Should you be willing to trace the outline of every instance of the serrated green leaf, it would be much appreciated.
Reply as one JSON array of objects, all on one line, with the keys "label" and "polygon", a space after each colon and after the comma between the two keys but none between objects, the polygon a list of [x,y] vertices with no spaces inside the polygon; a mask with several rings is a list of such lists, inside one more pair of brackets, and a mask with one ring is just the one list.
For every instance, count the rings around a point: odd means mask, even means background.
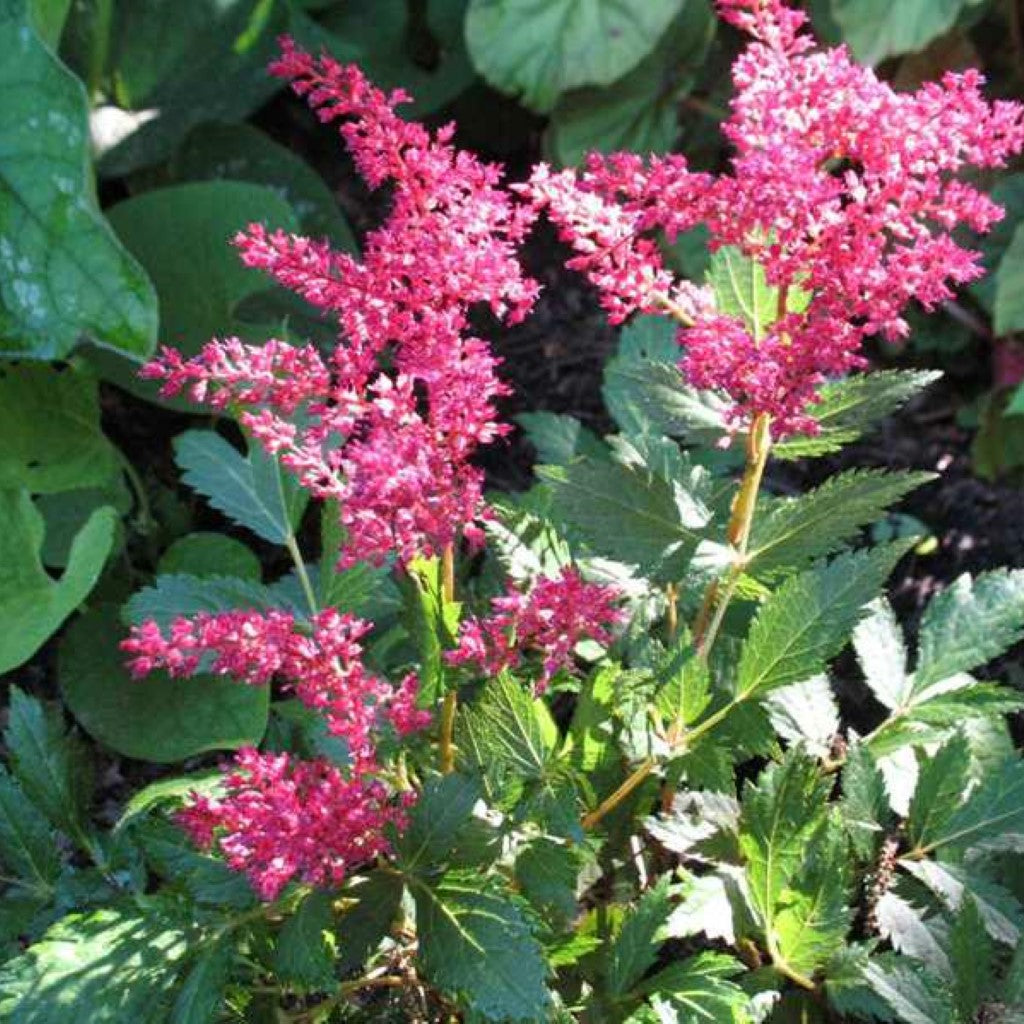
[{"label": "serrated green leaf", "polygon": [[231,936],[214,943],[202,950],[189,969],[175,1000],[169,1019],[169,1024],[214,1024],[219,1018],[225,1003],[225,992],[235,960],[235,947]]},{"label": "serrated green leaf", "polygon": [[606,980],[608,992],[614,997],[621,997],[632,991],[655,961],[671,908],[669,879],[663,876],[656,884],[642,894],[638,902],[627,915],[610,949]]},{"label": "serrated green leaf", "polygon": [[336,970],[342,974],[348,974],[363,966],[378,948],[399,915],[404,889],[402,880],[393,873],[373,872],[368,876],[357,876],[347,884],[343,895],[354,898],[359,901],[339,918],[337,930],[338,947]]},{"label": "serrated green leaf", "polygon": [[274,951],[274,971],[279,980],[304,990],[330,990],[335,983],[333,943],[330,936],[334,920],[331,893],[325,890],[314,890],[304,897],[296,909],[288,918],[278,934]]},{"label": "serrated green leaf", "polygon": [[981,1003],[993,984],[993,945],[984,926],[981,915],[973,899],[967,896],[956,916],[950,931],[950,956],[953,973],[954,1000],[961,1020],[974,1020]]},{"label": "serrated green leaf", "polygon": [[[768,285],[764,269],[760,264],[744,255],[738,247],[724,245],[712,254],[706,280],[714,292],[718,312],[741,320],[756,341],[779,318],[779,287]],[[791,289],[787,294],[788,311],[798,312],[805,308],[810,296],[798,289]]]},{"label": "serrated green leaf", "polygon": [[916,488],[934,478],[930,473],[895,473],[876,470],[853,470],[832,477],[819,487],[799,497],[776,502],[767,514],[756,518],[750,540],[747,571],[759,578],[783,571],[790,572],[804,567],[808,562],[834,553],[855,536],[861,528],[875,522],[888,507]]},{"label": "serrated green leaf", "polygon": [[811,754],[821,757],[829,756],[834,739],[840,730],[839,710],[828,677],[822,673],[802,682],[790,684],[772,692],[766,700],[766,706],[772,725],[779,736],[791,744],[800,744]]},{"label": "serrated green leaf", "polygon": [[94,588],[112,547],[117,517],[113,509],[104,506],[92,513],[73,541],[66,570],[59,580],[54,580],[44,569],[40,559],[44,528],[41,516],[25,490],[0,490],[0,520],[4,525],[0,538],[0,620],[5,624],[0,639],[0,674],[18,666],[32,656]]},{"label": "serrated green leaf", "polygon": [[892,963],[884,966],[872,961],[864,968],[864,977],[875,993],[885,1001],[905,1024],[956,1024],[949,995],[941,986],[936,984],[933,976],[926,974],[909,962]]},{"label": "serrated green leaf", "polygon": [[25,488],[34,494],[49,494],[74,489],[106,486],[118,471],[117,451],[101,432],[97,382],[86,369],[74,362],[61,369],[49,365],[25,363],[0,367],[0,434],[4,444],[0,448],[0,488]]},{"label": "serrated green leaf", "polygon": [[585,857],[579,847],[545,837],[541,837],[533,840],[524,847],[516,859],[514,870],[516,880],[523,894],[537,910],[556,926],[561,928],[570,923],[578,911],[577,882]]},{"label": "serrated green leaf", "polygon": [[763,604],[751,627],[740,657],[737,680],[737,698],[742,699],[765,694],[788,683],[799,682],[821,671],[827,660],[837,654],[846,643],[866,604],[875,597],[898,560],[907,551],[908,543],[896,543],[837,557],[829,563],[790,577]]},{"label": "serrated green leaf", "polygon": [[26,694],[16,686],[11,686],[7,725],[4,734],[13,774],[32,803],[59,829],[79,841],[89,833],[87,810],[92,793],[92,768],[87,752],[76,736],[66,731],[59,711]]},{"label": "serrated green leaf", "polygon": [[1024,570],[998,570],[978,576],[974,581],[965,573],[943,592],[929,602],[921,622],[918,660],[915,672],[914,693],[919,694],[932,684],[940,682],[958,673],[970,671],[1002,653],[1024,636]]},{"label": "serrated green leaf", "polygon": [[[747,1024],[750,1020],[747,1010],[750,995],[729,979],[744,972],[742,964],[734,958],[721,953],[708,951],[670,965],[644,984],[644,991],[650,995],[657,1015],[652,1019],[661,1022],[701,1021],[710,1024]],[[666,1008],[672,1016],[664,1014]]]},{"label": "serrated green leaf", "polygon": [[679,644],[659,669],[658,677],[664,680],[655,695],[655,704],[667,728],[677,725],[689,726],[695,722],[708,706],[711,699],[711,673],[706,659],[698,655],[689,642],[684,641]]},{"label": "serrated green leaf", "polygon": [[308,493],[301,488],[293,476],[282,469],[274,458],[262,452],[255,444],[246,457],[214,431],[189,430],[175,438],[175,458],[183,473],[183,481],[204,496],[214,508],[269,542],[283,545],[292,537],[308,501]]},{"label": "serrated green leaf", "polygon": [[935,837],[942,834],[948,821],[960,805],[964,793],[969,783],[970,750],[965,736],[958,731],[937,753],[922,760],[917,787],[911,801],[907,825],[908,837],[914,848],[927,847]]},{"label": "serrated green leaf", "polygon": [[722,874],[706,874],[687,879],[685,891],[680,901],[673,910],[666,925],[666,936],[673,938],[683,938],[702,933],[712,940],[721,939],[732,946],[736,940],[733,906],[730,897],[730,884]]},{"label": "serrated green leaf", "polygon": [[952,913],[958,911],[966,898],[974,901],[988,933],[993,938],[1013,948],[1017,945],[1024,922],[1024,910],[1011,892],[994,882],[959,865],[939,862],[927,858],[919,860],[901,859],[900,866],[929,888]]},{"label": "serrated green leaf", "polygon": [[203,577],[191,575],[172,574],[158,576],[152,584],[135,593],[124,606],[122,617],[127,624],[137,625],[149,619],[154,620],[165,630],[175,618],[192,616],[202,612],[215,613],[234,610],[264,610],[277,606],[271,591],[260,583],[237,577],[215,576]]},{"label": "serrated green leaf", "polygon": [[634,69],[607,88],[591,88],[571,92],[561,98],[552,112],[546,144],[557,163],[578,164],[591,151],[612,152],[665,153],[669,150],[679,132],[678,103],[693,87],[714,33],[714,18],[706,0],[688,0],[654,49]]},{"label": "serrated green leaf", "polygon": [[635,67],[654,47],[682,5],[682,0],[653,0],[639,8],[625,0],[550,0],[539,5],[531,0],[470,0],[465,29],[470,55],[479,72],[496,88],[519,97],[525,105],[541,113],[550,111],[560,95],[582,86],[611,84]]},{"label": "serrated green leaf", "polygon": [[462,604],[445,599],[441,559],[434,557],[429,559],[416,559],[407,566],[407,573],[403,582],[406,595],[405,614],[407,628],[418,650],[419,658],[417,704],[421,707],[431,707],[443,696],[448,686],[443,656],[444,650],[455,644]]},{"label": "serrated green leaf", "polygon": [[638,566],[659,579],[677,579],[684,570],[700,539],[700,532],[712,516],[704,502],[704,495],[685,489],[681,483],[668,481],[655,473],[609,461],[584,460],[565,467],[542,467],[537,473],[551,484],[556,512],[581,532],[597,553]]},{"label": "serrated green leaf", "polygon": [[437,866],[450,852],[454,846],[460,829],[469,821],[475,805],[481,794],[479,783],[475,778],[457,773],[452,773],[442,776],[429,778],[424,785],[415,805],[409,815],[408,825],[398,846],[400,861],[404,870],[411,872]]},{"label": "serrated green leaf", "polygon": [[494,883],[473,873],[449,873],[436,885],[417,884],[413,890],[416,905],[419,942],[418,964],[429,982],[460,1001],[476,1018],[489,1021],[544,1021],[551,1001],[545,985],[546,969],[542,948],[533,934],[532,923],[520,902],[496,889]]},{"label": "serrated green leaf", "polygon": [[44,894],[50,892],[60,874],[61,867],[59,854],[51,828],[14,779],[0,765],[0,862],[6,870],[4,874],[13,875],[26,887]]},{"label": "serrated green leaf", "polygon": [[873,66],[888,57],[922,51],[933,41],[952,28],[963,9],[978,0],[905,0],[897,9],[886,0],[830,0],[831,12],[842,32],[842,36],[859,62]]},{"label": "serrated green leaf", "polygon": [[821,386],[819,401],[809,407],[808,412],[819,424],[819,432],[815,435],[796,435],[776,443],[772,451],[773,457],[784,460],[817,457],[837,451],[860,436],[877,421],[894,412],[915,395],[942,376],[938,371],[884,371],[853,375]]},{"label": "serrated green leaf", "polygon": [[525,431],[527,438],[536,450],[540,463],[556,465],[567,465],[580,455],[602,456],[606,450],[599,438],[572,416],[544,411],[523,413],[515,417],[516,421]]},{"label": "serrated green leaf", "polygon": [[5,967],[0,978],[0,991],[15,992],[18,996],[9,1007],[11,1024],[78,1024],[85,1019],[94,1024],[163,1024],[167,1019],[169,998],[189,949],[188,934],[179,923],[168,920],[155,907],[146,913],[129,906],[105,908],[85,914],[69,915],[50,928],[38,942]]},{"label": "serrated green leaf", "polygon": [[58,681],[65,701],[79,723],[91,736],[125,756],[163,763],[174,763],[208,750],[231,750],[258,743],[266,730],[269,706],[269,686],[255,687],[224,677],[203,675],[182,679],[158,671],[141,680],[132,678],[125,665],[126,657],[117,645],[125,636],[114,607],[101,604],[76,621],[62,638],[58,654]]},{"label": "serrated green leaf", "polygon": [[869,749],[861,742],[849,748],[842,772],[842,800],[840,806],[844,824],[849,834],[855,851],[862,860],[872,860],[876,853],[889,821],[889,802],[883,777]]},{"label": "serrated green leaf", "polygon": [[0,91],[4,97],[0,121],[0,354],[41,359],[64,358],[84,336],[139,357],[151,352],[157,333],[156,297],[144,272],[115,237],[96,204],[89,167],[88,106],[84,88],[34,33],[25,0],[5,0],[0,7]]},{"label": "serrated green leaf", "polygon": [[907,678],[907,655],[902,632],[891,607],[883,597],[869,604],[868,612],[854,628],[852,642],[867,683],[875,696],[885,707],[893,710],[902,707],[909,693],[910,684]]},{"label": "serrated green leaf", "polygon": [[940,941],[939,934],[945,940],[944,927],[941,931],[936,926],[944,923],[935,917],[928,917],[924,911],[894,891],[888,891],[877,901],[874,912],[879,934],[890,942],[895,950],[926,965],[940,977],[945,979],[950,977],[950,964],[944,941]]},{"label": "serrated green leaf", "polygon": [[134,0],[129,4],[115,6],[109,41],[117,107],[106,108],[100,142],[100,167],[103,175],[122,175],[166,158],[191,127],[204,121],[241,121],[280,87],[267,73],[265,68],[276,52],[275,40],[286,27],[287,5],[274,0],[185,0],[170,6],[159,0]]}]

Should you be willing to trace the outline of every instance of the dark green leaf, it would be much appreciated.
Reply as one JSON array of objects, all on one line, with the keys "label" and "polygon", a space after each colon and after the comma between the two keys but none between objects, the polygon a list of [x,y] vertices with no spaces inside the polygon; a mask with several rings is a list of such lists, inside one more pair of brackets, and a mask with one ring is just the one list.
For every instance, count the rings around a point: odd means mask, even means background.
[{"label": "dark green leaf", "polygon": [[883,999],[905,1024],[956,1024],[949,993],[940,985],[936,984],[936,979],[917,968],[910,962],[902,961],[883,966],[875,962],[869,962],[864,971],[864,976],[874,993]]},{"label": "dark green leaf", "polygon": [[158,671],[142,680],[131,678],[125,666],[126,656],[117,645],[124,636],[114,606],[99,606],[75,622],[63,638],[59,649],[58,678],[64,700],[81,725],[96,739],[127,757],[170,764],[209,750],[229,750],[258,743],[266,729],[269,703],[269,687],[254,687],[219,676],[203,675],[181,679]]},{"label": "dark green leaf", "polygon": [[281,468],[276,459],[266,454],[255,443],[246,457],[214,431],[189,430],[175,438],[176,460],[188,485],[206,497],[214,508],[271,543],[284,544],[292,537],[308,501],[308,493],[301,488],[293,476]]},{"label": "dark green leaf", "polygon": [[671,907],[668,877],[662,877],[654,886],[642,894],[639,901],[626,917],[611,947],[606,981],[609,993],[614,997],[621,997],[632,991],[655,961]]},{"label": "dark green leaf", "polygon": [[5,874],[13,875],[26,887],[45,894],[52,889],[60,873],[60,858],[51,828],[14,779],[0,766],[0,862],[6,870]]},{"label": "dark green leaf", "polygon": [[600,439],[573,417],[549,412],[520,413],[515,419],[526,433],[528,439],[537,451],[539,461],[545,464],[558,465],[567,465],[577,457],[586,455],[601,457],[606,450]]},{"label": "dark green leaf", "polygon": [[278,934],[275,946],[274,967],[276,976],[285,983],[306,990],[330,990],[335,983],[333,945],[330,936],[334,923],[331,892],[323,890],[314,890],[304,897],[298,907],[288,918]]},{"label": "dark green leaf", "polygon": [[561,94],[582,86],[611,84],[635,67],[654,47],[682,5],[681,0],[650,0],[640,8],[626,0],[553,0],[539,5],[529,0],[471,0],[466,20],[466,37],[473,62],[482,75],[496,88],[521,98],[524,104],[540,113],[550,111]]},{"label": "dark green leaf", "polygon": [[489,881],[473,873],[449,873],[435,887],[419,883],[413,890],[416,904],[419,939],[419,965],[428,981],[442,991],[458,998],[476,1018],[489,1021],[537,1021],[546,1019],[550,998],[545,985],[547,971],[541,947],[532,933],[532,922],[520,902],[501,892]]},{"label": "dark green leaf", "polygon": [[958,731],[936,754],[922,759],[918,783],[910,805],[907,826],[908,837],[914,848],[927,848],[936,837],[943,834],[949,820],[960,806],[963,795],[969,783],[970,751],[966,737]]},{"label": "dark green leaf", "polygon": [[480,786],[476,779],[455,772],[444,776],[428,778],[409,817],[409,822],[398,847],[402,868],[411,872],[435,866],[447,856],[455,844],[459,831],[470,819],[475,804],[480,797]]},{"label": "dark green leaf", "polygon": [[859,743],[850,747],[842,772],[842,801],[840,806],[844,823],[856,853],[863,860],[871,860],[876,853],[888,823],[889,813],[889,803],[884,780],[868,748]]},{"label": "dark green leaf", "polygon": [[402,881],[395,874],[376,872],[367,877],[361,875],[348,884],[343,894],[357,898],[358,902],[338,919],[338,957],[337,970],[342,973],[349,973],[364,965],[389,932],[399,913],[403,890]]},{"label": "dark green leaf", "polygon": [[113,545],[117,516],[113,509],[104,506],[92,513],[72,543],[66,570],[59,580],[55,580],[44,570],[41,559],[44,523],[26,490],[0,490],[0,522],[4,523],[0,536],[0,620],[4,625],[0,638],[0,673],[8,671],[29,659],[85,598],[95,585]]},{"label": "dark green leaf", "polygon": [[270,590],[257,582],[237,577],[178,575],[160,575],[153,584],[135,593],[124,606],[122,617],[129,624],[136,625],[153,618],[161,628],[167,628],[175,618],[192,616],[201,612],[215,613],[224,611],[254,609],[265,610],[277,605]]},{"label": "dark green leaf", "polygon": [[219,1019],[225,1003],[225,991],[235,960],[235,949],[231,936],[214,943],[203,950],[192,964],[177,994],[168,1024],[212,1024]]},{"label": "dark green leaf", "polygon": [[119,243],[97,207],[90,174],[86,95],[80,83],[60,64],[31,28],[26,0],[4,0],[0,7],[0,92],[5,97],[0,112],[0,150],[3,154],[3,173],[0,177],[0,354],[46,359],[65,357],[83,337],[139,357],[151,352],[157,333],[156,297],[144,272]]},{"label": "dark green leaf", "polygon": [[533,840],[523,848],[515,862],[515,877],[523,893],[533,906],[558,927],[563,927],[570,923],[578,911],[577,882],[585,857],[579,847],[544,837]]},{"label": "dark green leaf", "polygon": [[934,40],[952,28],[962,10],[977,0],[905,0],[898,6],[890,4],[887,0],[831,0],[831,11],[842,32],[843,39],[850,47],[859,63],[874,65],[889,57],[922,51]]},{"label": "dark green leaf", "polygon": [[950,957],[953,970],[954,997],[960,1019],[967,1021],[977,1020],[976,1015],[981,1003],[993,985],[993,946],[974,900],[968,896],[964,901],[950,931]]},{"label": "dark green leaf", "polygon": [[238,578],[259,583],[262,571],[259,559],[251,550],[239,541],[223,534],[208,532],[196,532],[179,538],[162,554],[157,567],[158,577],[157,586],[161,577],[167,575],[190,576],[194,578],[227,577]]}]

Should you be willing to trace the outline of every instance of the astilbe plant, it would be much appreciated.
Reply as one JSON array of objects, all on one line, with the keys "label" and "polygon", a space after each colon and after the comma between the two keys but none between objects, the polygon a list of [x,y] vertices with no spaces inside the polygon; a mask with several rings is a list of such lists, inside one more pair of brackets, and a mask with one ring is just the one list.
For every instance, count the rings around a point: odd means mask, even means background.
[{"label": "astilbe plant", "polygon": [[[214,339],[193,359],[166,348],[143,374],[231,416],[317,500],[340,545],[318,568],[322,578],[382,566],[404,585],[405,653],[368,655],[375,624],[322,600],[296,544],[289,545],[308,607],[212,611],[135,625],[124,646],[134,675],[212,673],[293,695],[344,753],[242,749],[215,793],[195,796],[177,819],[199,846],[219,851],[281,913],[307,885],[339,890],[360,902],[338,918],[337,942],[377,965],[358,977],[319,976],[300,1019],[323,1019],[362,987],[431,985],[439,1004],[479,1020],[745,1021],[828,1003],[843,1014],[921,1021],[951,992],[961,1021],[998,994],[995,985],[967,992],[971,939],[1019,934],[1019,906],[991,907],[1002,869],[987,843],[1020,850],[1022,763],[1011,755],[971,790],[972,764],[998,758],[959,724],[981,720],[1002,737],[1015,694],[969,675],[1022,635],[1024,580],[1018,572],[960,581],[927,608],[914,672],[880,589],[906,542],[850,553],[848,543],[923,476],[851,472],[786,502],[759,495],[768,458],[832,451],[922,383],[914,374],[843,375],[865,367],[863,339],[905,335],[908,303],[934,307],[981,269],[954,229],[987,230],[1001,215],[995,203],[954,176],[966,167],[997,167],[1024,145],[1022,108],[983,100],[974,71],[900,94],[840,49],[816,50],[799,13],[776,0],[719,0],[720,15],[753,37],[735,65],[730,166],[718,176],[691,171],[682,157],[592,156],[583,172],[537,167],[526,183],[505,187],[500,170],[454,148],[450,126],[433,133],[395,113],[405,95],[376,90],[358,69],[308,55],[287,39],[273,70],[340,132],[368,186],[388,189],[389,211],[355,258],[318,241],[252,226],[235,240],[242,259],[314,305],[339,329],[333,348]],[[539,286],[523,273],[517,250],[540,215],[552,219],[616,324],[649,313],[626,330],[674,334],[678,354],[622,349],[640,391],[615,394],[622,434],[550,468],[528,497],[487,506],[476,451],[511,429],[498,418],[498,360],[471,327],[476,306],[511,324],[529,314]],[[860,736],[842,730],[825,668],[852,635],[869,687],[888,714]],[[478,555],[488,538],[517,583],[473,617],[456,600],[457,554]],[[676,280],[661,259],[660,240],[705,225],[713,264],[706,283]],[[744,450],[746,467],[729,505],[703,442]],[[371,927],[377,891],[411,895],[415,921],[394,902]],[[680,960],[700,935],[735,946],[743,960],[709,950]],[[925,929],[940,955],[918,960],[905,929]],[[604,906],[610,891],[643,890],[633,910]],[[859,894],[851,883],[855,871],[875,880]],[[580,679],[580,654],[599,662]],[[541,695],[556,693],[557,723]]]}]

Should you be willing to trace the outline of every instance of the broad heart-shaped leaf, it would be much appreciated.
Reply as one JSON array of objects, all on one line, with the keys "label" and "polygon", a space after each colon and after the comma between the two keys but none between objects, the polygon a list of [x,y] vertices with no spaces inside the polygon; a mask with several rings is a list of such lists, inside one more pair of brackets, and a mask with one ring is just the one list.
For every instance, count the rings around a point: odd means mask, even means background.
[{"label": "broad heart-shaped leaf", "polygon": [[551,483],[556,513],[583,535],[596,553],[638,566],[660,579],[678,579],[700,541],[700,532],[712,515],[704,503],[704,495],[688,490],[681,481],[670,482],[658,474],[615,462],[586,459],[566,467],[540,467],[539,475]]},{"label": "broad heart-shaped leaf", "polygon": [[258,583],[262,574],[262,568],[257,556],[241,542],[224,534],[212,532],[195,532],[179,537],[161,555],[157,567],[158,577],[168,575],[184,575],[202,578],[229,577]]},{"label": "broad heart-shaped leaf", "polygon": [[919,653],[914,682],[914,693],[920,693],[932,684],[940,682],[958,673],[970,671],[1002,653],[1024,636],[1024,570],[996,570],[973,579],[965,574],[929,603],[922,620],[919,644]]},{"label": "broad heart-shaped leaf", "polygon": [[81,84],[53,55],[32,29],[25,0],[1,0],[0,5],[0,151],[0,355],[49,359],[65,357],[83,337],[141,357],[152,351],[157,329],[156,297],[145,273],[118,241],[98,209],[90,180],[87,126],[87,100]]},{"label": "broad heart-shaped leaf", "polygon": [[937,753],[922,760],[917,786],[910,804],[907,826],[908,839],[914,848],[928,847],[936,836],[942,835],[949,820],[961,804],[962,797],[970,781],[970,750],[966,737],[958,731]]},{"label": "broad heart-shaped leaf", "polygon": [[99,168],[104,175],[121,175],[164,159],[193,126],[204,121],[240,121],[282,86],[266,72],[266,66],[277,51],[276,40],[286,27],[287,5],[279,0],[182,0],[169,6],[160,0],[137,0],[116,7],[110,33],[115,106],[101,108],[95,131],[100,152]]},{"label": "broad heart-shaped leaf", "polygon": [[743,965],[732,957],[716,952],[704,952],[680,962],[673,963],[644,983],[643,988],[650,998],[656,1015],[650,1018],[631,1017],[629,1022],[644,1020],[663,1022],[701,1021],[707,1024],[740,1024],[751,1019],[747,1013],[750,998],[744,990],[728,979],[743,972]]},{"label": "broad heart-shaped leaf", "polygon": [[774,920],[784,896],[803,865],[808,843],[825,821],[827,796],[831,784],[821,774],[815,761],[797,751],[790,751],[782,763],[771,765],[762,772],[756,784],[748,782],[743,793],[740,826],[740,846],[747,861],[746,872],[749,885],[751,904],[770,943],[774,943]]},{"label": "broad heart-shaped leaf", "polygon": [[104,506],[92,514],[73,542],[65,572],[57,582],[47,573],[39,560],[43,539],[43,520],[25,490],[0,490],[0,587],[0,620],[4,625],[0,638],[0,674],[16,667],[31,657],[85,598],[95,585],[112,546],[117,518],[113,509]]},{"label": "broad heart-shaped leaf", "polygon": [[819,487],[799,497],[776,502],[767,514],[756,517],[749,545],[749,572],[760,578],[781,571],[793,571],[818,558],[834,553],[863,527],[876,521],[887,507],[897,502],[910,491],[934,478],[930,473],[893,473],[875,470],[852,470],[832,477]]},{"label": "broad heart-shaped leaf", "polygon": [[[267,278],[259,271],[244,267],[230,242],[235,234],[257,220],[271,229],[298,230],[298,220],[286,201],[273,189],[245,182],[209,181],[176,185],[150,191],[124,201],[109,209],[108,217],[119,237],[147,271],[156,288],[160,306],[160,341],[192,356],[212,338],[245,332],[235,321],[235,312],[244,299],[267,288]],[[158,383],[139,380],[137,363],[105,353],[91,352],[89,356],[102,375],[149,401],[158,399]],[[164,405],[193,410],[199,408],[186,399],[160,400]]]},{"label": "broad heart-shaped leaf", "polygon": [[107,605],[95,607],[75,622],[62,639],[59,649],[58,678],[63,698],[83,728],[98,741],[130,758],[170,764],[209,750],[229,750],[258,743],[267,727],[270,687],[253,687],[222,677],[206,675],[177,680],[159,672],[140,680],[132,678],[125,667],[125,655],[117,645],[125,634],[118,622],[117,608]]},{"label": "broad heart-shaped leaf", "polygon": [[16,878],[23,887],[45,894],[51,891],[60,874],[61,866],[59,852],[50,826],[16,781],[0,765],[0,862],[6,876]]},{"label": "broad heart-shaped leaf", "polygon": [[859,62],[874,65],[889,57],[918,52],[951,28],[962,11],[980,0],[905,0],[895,5],[886,0],[830,0],[831,13],[841,30],[843,38]]},{"label": "broad heart-shaped leaf", "polygon": [[679,131],[677,105],[693,86],[714,33],[714,18],[706,0],[686,0],[681,11],[654,50],[631,71],[609,87],[579,90],[564,95],[553,110],[546,145],[556,161],[562,164],[577,164],[591,151],[614,152],[663,153],[670,149]]},{"label": "broad heart-shaped leaf", "polygon": [[100,429],[100,412],[96,382],[86,368],[75,362],[61,369],[43,364],[0,365],[0,488],[25,488],[34,494],[52,493],[74,489],[106,486],[118,470],[117,453]]},{"label": "broad heart-shaped leaf", "polygon": [[540,113],[549,112],[562,94],[583,86],[612,84],[634,68],[654,47],[683,5],[683,0],[649,0],[640,6],[624,0],[471,0],[466,20],[466,37],[471,57],[482,77],[498,89],[521,98],[523,104]]},{"label": "broad heart-shaped leaf", "polygon": [[92,793],[92,768],[87,752],[75,735],[66,733],[60,712],[23,693],[18,687],[11,687],[8,721],[4,734],[12,770],[22,789],[32,802],[52,823],[77,841],[83,840],[88,834],[87,806]]},{"label": "broad heart-shaped leaf", "polygon": [[354,236],[331,190],[316,171],[290,150],[248,124],[222,124],[201,124],[190,133],[172,159],[169,170],[175,181],[243,181],[271,188],[286,201],[298,217],[302,231],[312,237],[326,238],[341,249],[355,252],[357,248]]},{"label": "broad heart-shaped leaf", "polygon": [[624,996],[637,985],[654,962],[671,908],[669,882],[668,876],[663,876],[656,884],[643,893],[635,907],[627,914],[610,950],[606,979],[608,991],[614,997]]},{"label": "broad heart-shaped leaf", "polygon": [[[779,318],[779,288],[768,284],[763,267],[746,256],[737,247],[725,246],[713,252],[706,278],[707,284],[714,290],[718,312],[741,320],[756,340]],[[798,312],[805,308],[810,299],[808,294],[798,289],[791,289],[787,294],[787,310]]]},{"label": "broad heart-shaped leaf", "polygon": [[457,773],[452,773],[428,779],[409,815],[408,825],[398,845],[399,861],[403,869],[410,872],[432,867],[445,858],[454,846],[460,829],[469,821],[474,807],[481,794],[479,782],[475,778]]},{"label": "broad heart-shaped leaf", "polygon": [[470,872],[451,872],[433,886],[418,882],[411,888],[415,899],[419,946],[418,963],[429,982],[459,1000],[477,1021],[546,1021],[550,998],[544,982],[547,971],[541,947],[533,933],[533,923],[522,901],[500,890],[496,882]]},{"label": "broad heart-shaped leaf", "polygon": [[1002,836],[1024,833],[1024,760],[1012,756],[989,774],[958,809],[942,823],[942,827],[929,834],[927,842],[918,846],[914,852],[919,857],[936,849],[948,846],[959,849],[981,846]]},{"label": "broad heart-shaped leaf", "polygon": [[348,3],[327,5],[316,21],[291,16],[296,38],[314,52],[324,48],[341,62],[355,62],[378,87],[387,90],[399,87],[411,94],[412,101],[398,108],[403,117],[419,119],[454,100],[476,77],[467,51],[464,26],[468,0],[433,0],[423,8],[412,7],[403,0],[376,0],[371,4]]},{"label": "broad heart-shaped leaf", "polygon": [[333,894],[328,891],[316,889],[304,896],[298,907],[286,920],[277,937],[274,955],[275,975],[287,984],[296,986],[303,990],[330,989],[334,981],[334,955],[328,935],[334,925]]},{"label": "broad heart-shaped leaf", "polygon": [[820,399],[807,410],[819,424],[819,433],[813,436],[805,435],[793,436],[775,444],[772,453],[775,458],[786,460],[821,456],[837,451],[860,436],[876,422],[895,411],[925,387],[939,378],[941,373],[934,371],[892,370],[853,375],[838,381],[831,381],[820,387]]},{"label": "broad heart-shaped leaf", "polygon": [[50,928],[38,942],[0,971],[0,1001],[0,1009],[6,1009],[12,1024],[81,1024],[164,1024],[167,1019],[167,1002],[189,951],[189,934],[179,923],[161,915],[155,899],[145,912],[126,904],[68,916]]},{"label": "broad heart-shaped leaf", "polygon": [[958,911],[967,897],[976,904],[988,935],[1014,949],[1018,944],[1024,924],[1024,910],[1012,893],[981,875],[961,866],[938,862],[929,858],[918,860],[901,859],[900,866],[929,888],[952,913]]},{"label": "broad heart-shaped leaf", "polygon": [[826,661],[838,653],[846,643],[866,604],[875,597],[898,560],[909,548],[907,543],[895,543],[837,557],[828,563],[791,577],[766,600],[755,618],[741,652],[736,687],[737,698],[744,699],[765,694],[778,687],[803,680],[821,671]]},{"label": "broad heart-shaped leaf", "polygon": [[301,488],[293,475],[281,468],[277,460],[253,443],[246,457],[214,431],[189,430],[178,436],[174,443],[176,460],[183,473],[184,482],[204,496],[214,508],[269,542],[284,545],[292,538],[308,501],[308,494]]}]

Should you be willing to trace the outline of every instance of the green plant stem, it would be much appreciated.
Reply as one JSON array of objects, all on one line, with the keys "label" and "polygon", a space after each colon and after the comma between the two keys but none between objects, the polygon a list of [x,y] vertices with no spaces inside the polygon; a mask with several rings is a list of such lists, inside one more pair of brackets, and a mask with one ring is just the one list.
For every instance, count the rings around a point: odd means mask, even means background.
[{"label": "green plant stem", "polygon": [[587,813],[581,820],[581,827],[585,830],[591,829],[627,798],[642,784],[653,771],[655,767],[655,760],[651,757],[647,757],[622,784],[593,810]]},{"label": "green plant stem", "polygon": [[300,550],[295,537],[293,533],[289,533],[286,539],[286,546],[294,564],[300,583],[311,613],[315,614],[320,608]]},{"label": "green plant stem", "polygon": [[[454,770],[455,756],[453,737],[457,703],[457,695],[455,689],[450,689],[445,695],[442,706],[440,721],[439,752],[440,770],[445,774],[449,774]],[[447,544],[442,554],[442,599],[445,605],[454,603],[455,597],[454,544]]]}]

